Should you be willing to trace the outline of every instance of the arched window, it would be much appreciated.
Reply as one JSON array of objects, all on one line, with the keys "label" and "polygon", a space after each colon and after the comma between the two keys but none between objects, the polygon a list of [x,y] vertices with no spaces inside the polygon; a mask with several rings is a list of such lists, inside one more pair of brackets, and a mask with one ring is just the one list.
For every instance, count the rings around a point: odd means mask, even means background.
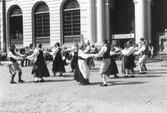
[{"label": "arched window", "polygon": [[9,28],[10,44],[19,45],[21,44],[22,46],[23,42],[23,22],[22,11],[19,6],[15,5],[17,6],[12,6],[9,11]]},{"label": "arched window", "polygon": [[43,2],[42,2],[38,4],[37,4],[34,10],[34,32],[35,40],[34,40],[35,42],[50,43],[50,24],[49,9],[47,5]]},{"label": "arched window", "polygon": [[80,40],[80,8],[79,3],[75,0],[68,0],[64,3],[63,8],[63,41],[64,43],[69,42],[75,41],[79,42]]}]

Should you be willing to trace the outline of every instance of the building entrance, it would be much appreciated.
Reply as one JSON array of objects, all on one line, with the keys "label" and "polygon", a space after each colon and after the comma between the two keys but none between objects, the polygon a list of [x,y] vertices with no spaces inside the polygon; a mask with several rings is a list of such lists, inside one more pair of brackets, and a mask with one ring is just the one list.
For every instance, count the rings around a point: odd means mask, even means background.
[{"label": "building entrance", "polygon": [[134,39],[135,37],[134,33],[135,29],[134,14],[134,5],[133,0],[115,0],[110,4],[112,4],[111,11],[110,10],[111,20],[110,19],[111,26],[110,24],[111,28],[111,32],[112,36],[116,42],[118,42],[117,44],[122,47],[125,42],[130,39]]}]

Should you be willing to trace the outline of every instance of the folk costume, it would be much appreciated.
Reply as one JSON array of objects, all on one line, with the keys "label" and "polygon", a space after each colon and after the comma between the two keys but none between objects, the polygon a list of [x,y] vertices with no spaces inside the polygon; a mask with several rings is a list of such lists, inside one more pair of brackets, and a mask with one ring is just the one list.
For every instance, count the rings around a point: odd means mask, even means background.
[{"label": "folk costume", "polygon": [[26,58],[30,59],[28,60],[34,60],[35,62],[33,66],[32,73],[30,74],[33,74],[35,78],[35,82],[44,82],[43,76],[44,77],[49,77],[50,75],[46,64],[45,61],[42,49],[37,47],[36,49],[35,47],[34,53]]},{"label": "folk costume", "polygon": [[108,69],[111,63],[110,54],[111,46],[105,42],[98,54],[93,55],[96,57],[102,57],[103,58],[102,63],[100,69],[100,73],[102,78],[103,84],[100,85],[103,86],[107,86],[106,79],[106,75],[110,75],[110,71]]},{"label": "folk costume", "polygon": [[87,64],[87,59],[91,57],[93,57],[93,55],[92,54],[88,54],[84,53],[83,49],[79,49],[78,54],[78,64],[75,70],[74,75],[74,79],[84,85],[86,85],[90,84],[89,81],[90,72],[89,68]]},{"label": "folk costume", "polygon": [[62,58],[61,52],[61,48],[59,47],[54,47],[52,50],[51,55],[53,56],[53,60],[52,71],[55,77],[56,75],[56,73],[60,73],[60,77],[61,76],[63,75],[61,74],[65,72],[65,68],[64,65],[65,65]]},{"label": "folk costume", "polygon": [[[108,71],[110,75],[114,75],[114,78],[118,78],[117,73],[118,75],[118,70],[117,65],[115,61],[115,57],[116,53],[112,51],[110,51],[110,56],[111,62],[109,67],[107,71]],[[109,74],[108,76],[110,77]]]},{"label": "folk costume", "polygon": [[73,73],[74,72],[77,66],[78,60],[78,44],[74,44],[76,45],[71,47],[72,48],[66,49],[71,52],[72,56],[71,61],[71,65],[70,63],[71,67]]},{"label": "folk costume", "polygon": [[132,72],[134,67],[136,66],[134,61],[135,57],[134,55],[135,49],[134,47],[129,45],[129,44],[126,45],[129,47],[125,47],[122,51],[123,56],[124,54],[123,59],[123,66],[125,70],[125,77],[129,77],[128,73],[129,75],[130,73],[130,77],[135,77],[133,76],[133,72]]},{"label": "folk costume", "polygon": [[17,52],[16,53],[16,49],[14,45],[12,45],[9,50],[10,50],[8,54],[8,57],[11,62],[8,66],[9,66],[9,71],[12,76],[11,77],[11,81],[10,82],[11,84],[15,84],[16,82],[14,80],[15,74],[16,76],[16,71],[18,71],[18,77],[19,75],[18,82],[23,83],[24,82],[21,78],[22,74],[22,70],[19,65],[18,63],[18,59],[19,60],[24,58],[21,58],[25,56],[21,54]]}]

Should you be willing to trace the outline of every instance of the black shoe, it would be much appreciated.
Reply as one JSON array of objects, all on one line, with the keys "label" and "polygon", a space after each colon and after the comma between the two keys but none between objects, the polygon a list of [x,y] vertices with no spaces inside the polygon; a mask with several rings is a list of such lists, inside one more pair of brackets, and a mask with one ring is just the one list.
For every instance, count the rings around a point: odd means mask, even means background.
[{"label": "black shoe", "polygon": [[26,81],[21,80],[17,81],[20,83],[24,83]]},{"label": "black shoe", "polygon": [[86,85],[85,82],[80,82],[79,85]]},{"label": "black shoe", "polygon": [[140,72],[137,74],[146,74],[146,72]]},{"label": "black shoe", "polygon": [[129,78],[129,76],[125,75],[124,78]]},{"label": "black shoe", "polygon": [[86,79],[84,83],[86,85],[90,85],[89,79]]},{"label": "black shoe", "polygon": [[107,75],[108,78],[112,79],[113,78],[109,76],[111,75]]},{"label": "black shoe", "polygon": [[16,84],[16,82],[15,81],[11,81],[10,84]]},{"label": "black shoe", "polygon": [[44,81],[46,80],[42,79],[38,82],[46,82]]},{"label": "black shoe", "polygon": [[119,78],[119,76],[115,75],[114,74],[114,78]]},{"label": "black shoe", "polygon": [[136,76],[132,75],[129,77],[133,78]]},{"label": "black shoe", "polygon": [[40,80],[35,80],[34,83],[38,83],[39,81]]},{"label": "black shoe", "polygon": [[62,77],[63,75],[61,72],[58,77]]},{"label": "black shoe", "polygon": [[106,84],[100,84],[100,86],[104,87],[105,86],[109,86]]}]

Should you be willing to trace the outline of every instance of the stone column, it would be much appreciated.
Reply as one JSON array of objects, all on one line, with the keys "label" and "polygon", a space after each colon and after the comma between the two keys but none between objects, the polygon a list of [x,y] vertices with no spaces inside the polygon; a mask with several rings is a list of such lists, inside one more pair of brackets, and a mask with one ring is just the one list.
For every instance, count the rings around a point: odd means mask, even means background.
[{"label": "stone column", "polygon": [[105,19],[106,17],[105,21],[106,23],[105,22],[106,26],[105,30],[106,28],[105,33],[106,35],[105,36],[109,43],[110,41],[110,36],[111,38],[110,29],[110,0],[105,0]]},{"label": "stone column", "polygon": [[134,1],[135,9],[135,32],[136,42],[138,43],[140,39],[140,38],[144,38],[149,41],[151,40],[151,6],[150,8],[151,4],[151,0],[134,0],[133,3]]},{"label": "stone column", "polygon": [[146,30],[146,34],[145,39],[149,42],[151,42],[151,31],[152,33],[151,27],[152,29],[151,22],[151,10],[152,0],[145,0],[145,22]]},{"label": "stone column", "polygon": [[144,20],[144,0],[134,0],[133,3],[134,1],[135,13],[135,32],[136,42],[138,43],[140,39],[140,38],[144,38],[145,37],[144,33],[145,35],[144,31],[145,33]]},{"label": "stone column", "polygon": [[104,14],[104,1],[106,0],[97,0],[97,8],[96,6],[97,12],[97,44],[102,44],[102,42],[105,37],[105,31],[104,33],[105,29]]},{"label": "stone column", "polygon": [[2,36],[3,38],[2,33],[2,29],[3,31],[2,26],[2,2],[0,2],[0,48],[3,48],[3,44],[2,41],[3,43]]},{"label": "stone column", "polygon": [[95,16],[95,0],[88,0],[88,32],[87,39],[91,42],[95,42],[96,33],[95,32],[95,23],[96,25]]}]

